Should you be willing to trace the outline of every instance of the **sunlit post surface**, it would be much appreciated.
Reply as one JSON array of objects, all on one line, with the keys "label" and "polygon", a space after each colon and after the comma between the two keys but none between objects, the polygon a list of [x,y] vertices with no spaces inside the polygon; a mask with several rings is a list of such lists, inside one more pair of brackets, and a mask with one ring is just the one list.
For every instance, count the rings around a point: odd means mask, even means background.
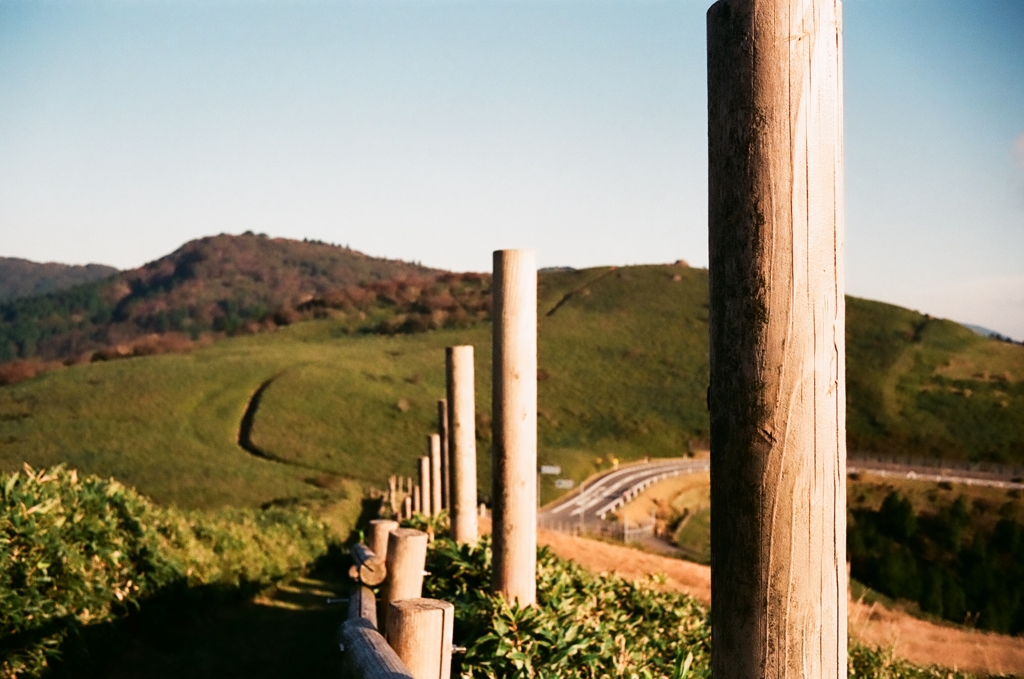
[{"label": "sunlit post surface", "polygon": [[494,252],[493,267],[493,433],[493,591],[525,607],[536,602],[537,438],[537,277],[535,252],[524,250],[503,250]]},{"label": "sunlit post surface", "polygon": [[712,592],[712,668],[717,677],[842,677],[846,675],[845,462],[845,414],[843,258],[843,177],[840,4],[834,0],[720,0],[708,10],[709,215],[711,373]]}]

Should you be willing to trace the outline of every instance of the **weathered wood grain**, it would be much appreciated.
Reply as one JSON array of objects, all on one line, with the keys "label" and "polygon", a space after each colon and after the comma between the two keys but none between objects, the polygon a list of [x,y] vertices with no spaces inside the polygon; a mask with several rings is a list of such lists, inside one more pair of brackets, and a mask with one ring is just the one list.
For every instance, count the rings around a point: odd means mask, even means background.
[{"label": "weathered wood grain", "polygon": [[343,668],[342,676],[354,679],[414,679],[412,673],[369,620],[361,618],[354,618],[345,621],[341,626],[338,637],[343,649]]},{"label": "weathered wood grain", "polygon": [[845,375],[843,271],[843,177],[840,3],[836,0],[720,0],[708,10],[709,215],[711,382],[708,398],[711,417],[712,573],[712,664],[715,677],[838,677],[846,675],[845,462]]},{"label": "weathered wood grain", "polygon": [[451,661],[454,615],[454,606],[450,603],[433,599],[419,598],[391,602],[387,616],[386,639],[416,679],[449,679],[451,672]]}]

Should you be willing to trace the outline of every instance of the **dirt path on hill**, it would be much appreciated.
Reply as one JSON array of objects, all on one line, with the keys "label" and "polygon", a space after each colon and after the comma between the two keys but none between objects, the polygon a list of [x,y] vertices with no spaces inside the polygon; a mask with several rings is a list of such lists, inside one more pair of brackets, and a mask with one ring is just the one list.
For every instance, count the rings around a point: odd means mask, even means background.
[{"label": "dirt path on hill", "polygon": [[[300,463],[293,460],[283,459],[259,447],[252,439],[252,432],[256,417],[259,410],[264,393],[285,371],[281,371],[260,384],[250,397],[246,405],[237,430],[236,443],[241,449],[254,456],[267,461],[319,473],[324,477],[336,482],[343,478],[339,474],[310,465]],[[307,483],[311,482],[307,478]]]},{"label": "dirt path on hill", "polygon": [[[851,601],[849,613],[849,628],[851,636],[871,646],[892,647],[897,655],[920,665],[938,664],[979,673],[1008,674],[1024,674],[1024,639],[939,625],[915,618],[902,612],[889,610],[877,604],[869,605]],[[706,603],[710,602],[710,568],[690,562],[643,552],[626,547],[540,529],[537,542],[551,548],[558,556],[572,560],[596,572],[615,572],[624,577],[638,580],[658,572],[667,576],[665,588],[690,594]]]},{"label": "dirt path on hill", "polygon": [[243,450],[253,455],[267,460],[280,461],[270,456],[252,441],[251,434],[256,414],[258,410],[264,393],[280,375],[279,373],[261,383],[251,396],[246,406],[238,428],[237,443]]}]

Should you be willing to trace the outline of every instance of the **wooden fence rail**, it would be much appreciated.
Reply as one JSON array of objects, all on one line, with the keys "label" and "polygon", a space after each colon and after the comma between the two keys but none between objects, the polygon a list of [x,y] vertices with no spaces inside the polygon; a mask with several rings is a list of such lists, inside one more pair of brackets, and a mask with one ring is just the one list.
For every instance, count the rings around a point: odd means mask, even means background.
[{"label": "wooden fence rail", "polygon": [[[359,679],[450,679],[453,650],[454,608],[450,603],[421,597],[426,547],[426,534],[417,530],[394,528],[388,532],[387,560],[391,567],[384,587],[385,599],[379,603],[367,584],[358,584],[349,599],[347,618],[338,631],[338,643],[343,654],[343,676]],[[356,544],[351,551],[355,564],[351,572],[356,581],[362,581],[360,565],[383,560],[366,545]],[[396,522],[383,520],[374,522],[382,532]],[[381,635],[378,626],[379,612],[384,612],[381,623],[387,634]]]},{"label": "wooden fence rail", "polygon": [[377,586],[384,582],[387,574],[385,559],[378,555],[369,547],[363,544],[358,543],[351,548],[353,564],[350,570],[350,575],[352,579],[366,586]]},{"label": "wooden fence rail", "polygon": [[350,599],[348,617],[339,630],[339,646],[343,653],[343,675],[354,679],[416,679],[407,666],[379,632],[376,626],[376,604],[372,591],[364,586],[359,586]]}]

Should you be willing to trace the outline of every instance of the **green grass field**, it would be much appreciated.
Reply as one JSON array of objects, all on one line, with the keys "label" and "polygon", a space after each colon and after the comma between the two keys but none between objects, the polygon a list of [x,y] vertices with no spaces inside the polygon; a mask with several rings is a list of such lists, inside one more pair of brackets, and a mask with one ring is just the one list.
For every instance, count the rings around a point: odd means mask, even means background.
[{"label": "green grass field", "polygon": [[[271,333],[232,338],[188,354],[143,357],[68,367],[0,390],[0,471],[63,462],[89,473],[114,476],[161,503],[185,507],[252,506],[293,499],[329,501],[361,492],[359,485],[383,486],[391,473],[412,476],[436,417],[436,401],[444,392],[444,346],[468,343],[476,347],[480,493],[489,495],[490,325],[395,336],[353,334],[342,321],[321,320],[295,324]],[[708,372],[706,271],[674,265],[542,273],[539,292],[539,461],[562,465],[563,475],[579,480],[596,471],[597,458],[635,459],[644,456],[677,456],[706,445],[708,430],[705,396]],[[848,329],[850,448],[980,459],[1024,459],[1024,348],[977,337],[959,326],[887,305],[850,298]],[[252,424],[251,441],[266,457],[257,457],[238,446],[239,427],[249,399],[265,385]],[[553,480],[544,478],[543,501],[554,498]]]}]

